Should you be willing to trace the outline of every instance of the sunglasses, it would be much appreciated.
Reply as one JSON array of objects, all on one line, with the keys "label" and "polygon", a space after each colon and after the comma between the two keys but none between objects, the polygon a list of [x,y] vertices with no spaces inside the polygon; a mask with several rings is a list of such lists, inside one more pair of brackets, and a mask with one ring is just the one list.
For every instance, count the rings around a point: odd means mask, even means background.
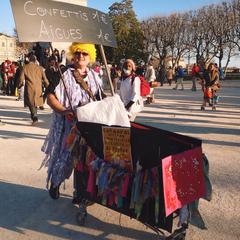
[{"label": "sunglasses", "polygon": [[89,55],[88,53],[84,52],[75,52],[74,54],[78,56],[79,56],[81,55],[85,57]]}]

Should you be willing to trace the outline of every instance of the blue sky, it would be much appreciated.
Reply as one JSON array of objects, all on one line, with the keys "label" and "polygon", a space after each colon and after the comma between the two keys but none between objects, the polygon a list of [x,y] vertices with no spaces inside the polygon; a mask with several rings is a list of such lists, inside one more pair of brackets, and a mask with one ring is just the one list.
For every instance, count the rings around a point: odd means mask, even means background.
[{"label": "blue sky", "polygon": [[[170,14],[174,12],[182,12],[190,10],[197,9],[203,6],[222,2],[222,0],[133,0],[133,4],[134,10],[139,20],[142,20],[152,16],[161,15],[166,15]],[[10,4],[10,0],[0,0],[0,32],[10,35],[12,36],[15,25]],[[104,12],[108,12],[108,8],[115,2],[119,2],[122,0],[88,0],[88,6]],[[229,66],[239,66],[240,61],[238,56],[231,59]]]},{"label": "blue sky", "polygon": [[[223,2],[220,0],[133,0],[133,6],[139,20],[141,20],[151,16],[163,14],[169,14],[173,12],[183,12],[192,9],[196,9],[202,6],[211,4],[212,3],[216,3]],[[0,0],[0,31],[7,34],[12,35],[13,29],[15,25],[13,18],[10,4],[10,0]],[[88,0],[88,6],[99,10],[104,12],[108,12],[108,8],[115,2],[121,2],[114,0]]]}]

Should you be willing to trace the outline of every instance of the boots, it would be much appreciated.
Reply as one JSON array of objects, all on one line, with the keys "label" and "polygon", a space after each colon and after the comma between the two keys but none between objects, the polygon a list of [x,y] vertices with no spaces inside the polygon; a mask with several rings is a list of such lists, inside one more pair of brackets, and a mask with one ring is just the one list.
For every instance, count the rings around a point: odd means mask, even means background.
[{"label": "boots", "polygon": [[52,182],[50,186],[49,193],[50,197],[55,200],[59,198],[60,196],[59,190],[60,184],[56,187],[55,188]]}]

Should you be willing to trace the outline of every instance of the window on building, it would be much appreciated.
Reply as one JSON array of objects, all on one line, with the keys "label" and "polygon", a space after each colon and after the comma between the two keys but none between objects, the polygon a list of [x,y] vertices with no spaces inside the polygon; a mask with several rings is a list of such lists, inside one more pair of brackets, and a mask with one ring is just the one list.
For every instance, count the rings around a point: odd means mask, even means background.
[{"label": "window on building", "polygon": [[2,43],[2,47],[5,47],[5,43],[3,41]]},{"label": "window on building", "polygon": [[13,43],[11,41],[10,45],[11,49],[13,47]]}]

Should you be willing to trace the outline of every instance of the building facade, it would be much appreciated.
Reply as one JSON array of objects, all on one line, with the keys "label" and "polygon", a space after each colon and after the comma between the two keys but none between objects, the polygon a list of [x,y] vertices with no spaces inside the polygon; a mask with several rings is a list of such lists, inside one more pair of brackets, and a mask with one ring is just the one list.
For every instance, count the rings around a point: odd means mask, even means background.
[{"label": "building facade", "polygon": [[0,33],[0,63],[1,63],[6,60],[16,61],[16,39],[15,37],[11,37],[4,34]]}]

